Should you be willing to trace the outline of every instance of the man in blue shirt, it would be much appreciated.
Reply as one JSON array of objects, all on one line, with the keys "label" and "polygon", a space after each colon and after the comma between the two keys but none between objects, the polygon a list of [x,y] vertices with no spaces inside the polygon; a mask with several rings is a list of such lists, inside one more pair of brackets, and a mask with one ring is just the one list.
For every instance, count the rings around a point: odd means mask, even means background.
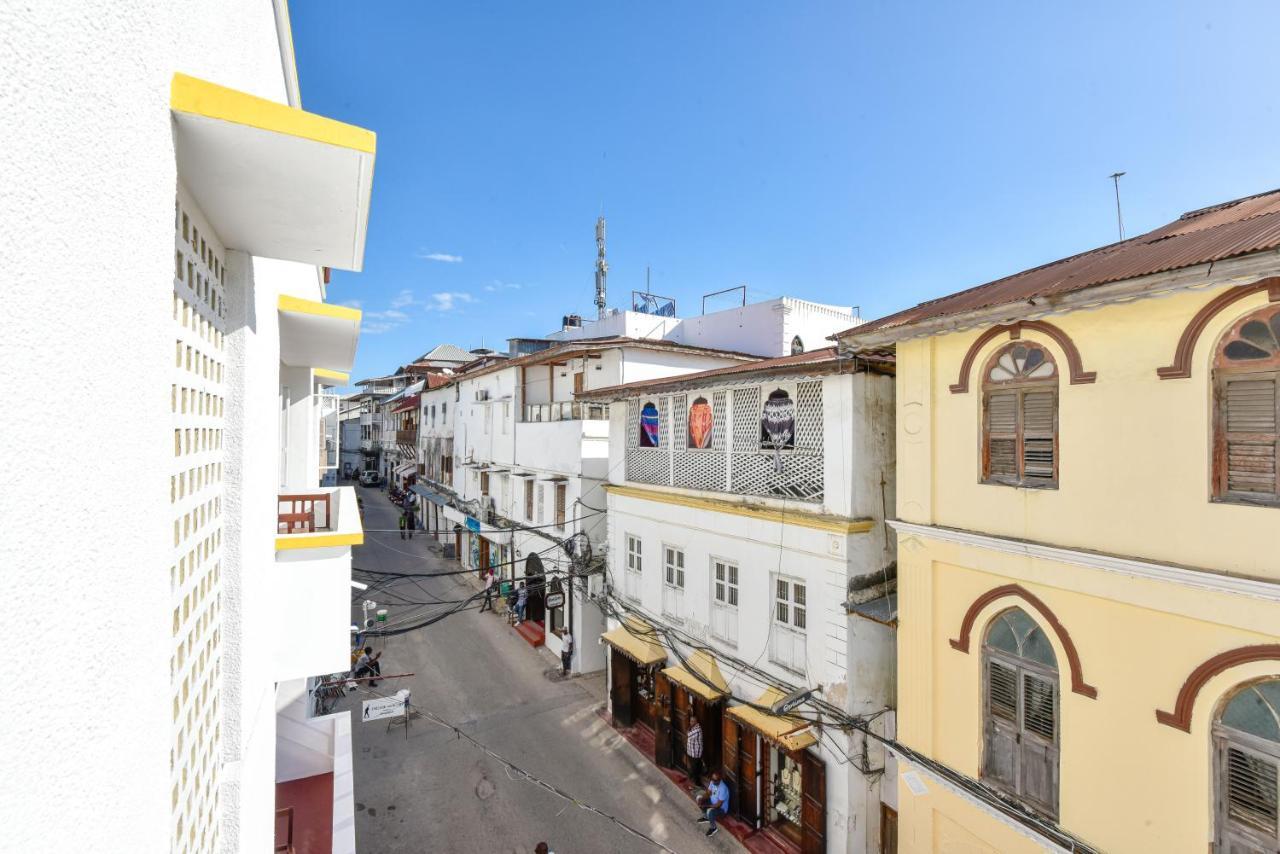
[{"label": "man in blue shirt", "polygon": [[710,837],[718,832],[717,818],[728,813],[729,803],[729,790],[727,784],[723,781],[719,772],[714,772],[710,775],[707,798],[707,806],[704,816],[698,819],[698,823],[709,822],[709,828],[706,832],[706,836]]}]

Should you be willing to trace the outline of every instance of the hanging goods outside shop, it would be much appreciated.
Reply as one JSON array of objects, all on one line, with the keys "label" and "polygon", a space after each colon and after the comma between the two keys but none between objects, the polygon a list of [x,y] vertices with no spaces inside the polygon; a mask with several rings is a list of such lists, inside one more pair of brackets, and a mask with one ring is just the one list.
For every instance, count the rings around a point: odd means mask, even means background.
[{"label": "hanging goods outside shop", "polygon": [[699,396],[693,400],[689,410],[688,419],[688,444],[691,449],[707,449],[711,447],[714,427],[714,414],[711,406],[705,397]]}]

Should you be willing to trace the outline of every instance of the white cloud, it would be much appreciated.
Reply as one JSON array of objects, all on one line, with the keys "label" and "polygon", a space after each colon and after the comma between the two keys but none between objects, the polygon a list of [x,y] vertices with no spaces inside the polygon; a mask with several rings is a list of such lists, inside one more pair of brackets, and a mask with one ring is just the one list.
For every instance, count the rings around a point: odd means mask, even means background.
[{"label": "white cloud", "polygon": [[412,292],[407,289],[403,289],[396,296],[391,299],[390,304],[392,308],[400,308],[414,304],[416,300]]},{"label": "white cloud", "polygon": [[474,299],[471,294],[460,292],[437,292],[429,295],[429,300],[425,306],[426,310],[432,310],[444,312],[454,311],[461,304],[472,303]]},{"label": "white cloud", "polygon": [[446,263],[463,263],[463,257],[459,255],[455,255],[441,252],[425,252],[420,250],[416,256],[421,259]]},{"label": "white cloud", "polygon": [[484,286],[484,290],[488,292],[495,292],[505,290],[519,290],[523,287],[518,283],[514,283],[504,282],[500,280],[495,280],[492,284]]}]

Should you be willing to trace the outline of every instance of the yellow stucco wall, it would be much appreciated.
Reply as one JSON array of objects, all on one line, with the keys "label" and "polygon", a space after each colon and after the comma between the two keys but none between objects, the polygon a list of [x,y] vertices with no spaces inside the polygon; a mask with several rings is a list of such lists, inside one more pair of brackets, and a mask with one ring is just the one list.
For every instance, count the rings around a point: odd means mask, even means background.
[{"label": "yellow stucco wall", "polygon": [[[905,520],[940,525],[1279,579],[1280,515],[1274,509],[1210,503],[1211,352],[1221,333],[1243,314],[1266,304],[1265,293],[1252,294],[1213,319],[1198,341],[1190,379],[1159,380],[1155,369],[1170,363],[1181,332],[1196,311],[1224,289],[1216,287],[1045,318],[1068,333],[1080,351],[1085,370],[1098,372],[1094,384],[1072,385],[1060,378],[1060,482],[1057,490],[1024,490],[980,483],[981,370],[987,358],[1010,340],[1005,336],[988,343],[973,366],[969,393],[951,394],[963,356],[982,329],[898,343],[898,514]],[[1023,337],[1045,345],[1066,373],[1066,354],[1048,337],[1028,330]]]},{"label": "yellow stucco wall", "polygon": [[[1060,826],[1105,852],[1206,852],[1213,837],[1211,724],[1218,706],[1234,687],[1255,678],[1280,675],[1280,660],[1236,666],[1211,680],[1197,698],[1190,734],[1156,722],[1156,709],[1172,710],[1179,688],[1194,668],[1216,654],[1244,645],[1280,642],[1280,603],[1269,597],[1193,587],[1174,579],[1153,579],[904,532],[899,538],[899,738],[907,745],[971,777],[979,777],[982,747],[981,644],[988,620],[1018,599],[996,601],[979,613],[967,655],[951,648],[969,604],[994,587],[1017,583],[1045,602],[1067,629],[1079,653],[1085,681],[1099,691],[1095,699],[1072,693],[1067,656],[1057,636],[1032,607],[1021,603],[1054,644],[1060,670]],[[1217,288],[1046,318],[1070,334],[1097,383],[1074,386],[1060,380],[1060,487],[1054,491],[979,484],[980,372],[987,357],[1009,340],[992,341],[976,360],[968,394],[948,391],[978,330],[898,344],[898,513],[907,522],[1280,580],[1280,509],[1210,503],[1210,354],[1221,332],[1242,314],[1266,304],[1265,294],[1254,294],[1212,321],[1198,342],[1191,379],[1158,380],[1155,369],[1170,363],[1181,331],[1195,312],[1221,290]],[[899,851],[1040,851],[1044,845],[976,803],[937,784],[918,796],[899,783]],[[1023,335],[1048,347],[1066,373],[1066,355],[1047,337],[1028,331]]]}]

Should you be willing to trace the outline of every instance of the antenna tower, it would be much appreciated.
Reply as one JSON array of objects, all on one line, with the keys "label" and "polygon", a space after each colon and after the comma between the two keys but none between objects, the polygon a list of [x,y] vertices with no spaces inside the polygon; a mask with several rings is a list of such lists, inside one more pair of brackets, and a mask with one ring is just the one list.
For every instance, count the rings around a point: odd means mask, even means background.
[{"label": "antenna tower", "polygon": [[595,231],[598,254],[595,273],[595,304],[598,310],[598,318],[603,320],[606,316],[606,296],[608,265],[606,259],[605,241],[606,237],[606,222],[604,217],[600,216],[597,221]]}]

